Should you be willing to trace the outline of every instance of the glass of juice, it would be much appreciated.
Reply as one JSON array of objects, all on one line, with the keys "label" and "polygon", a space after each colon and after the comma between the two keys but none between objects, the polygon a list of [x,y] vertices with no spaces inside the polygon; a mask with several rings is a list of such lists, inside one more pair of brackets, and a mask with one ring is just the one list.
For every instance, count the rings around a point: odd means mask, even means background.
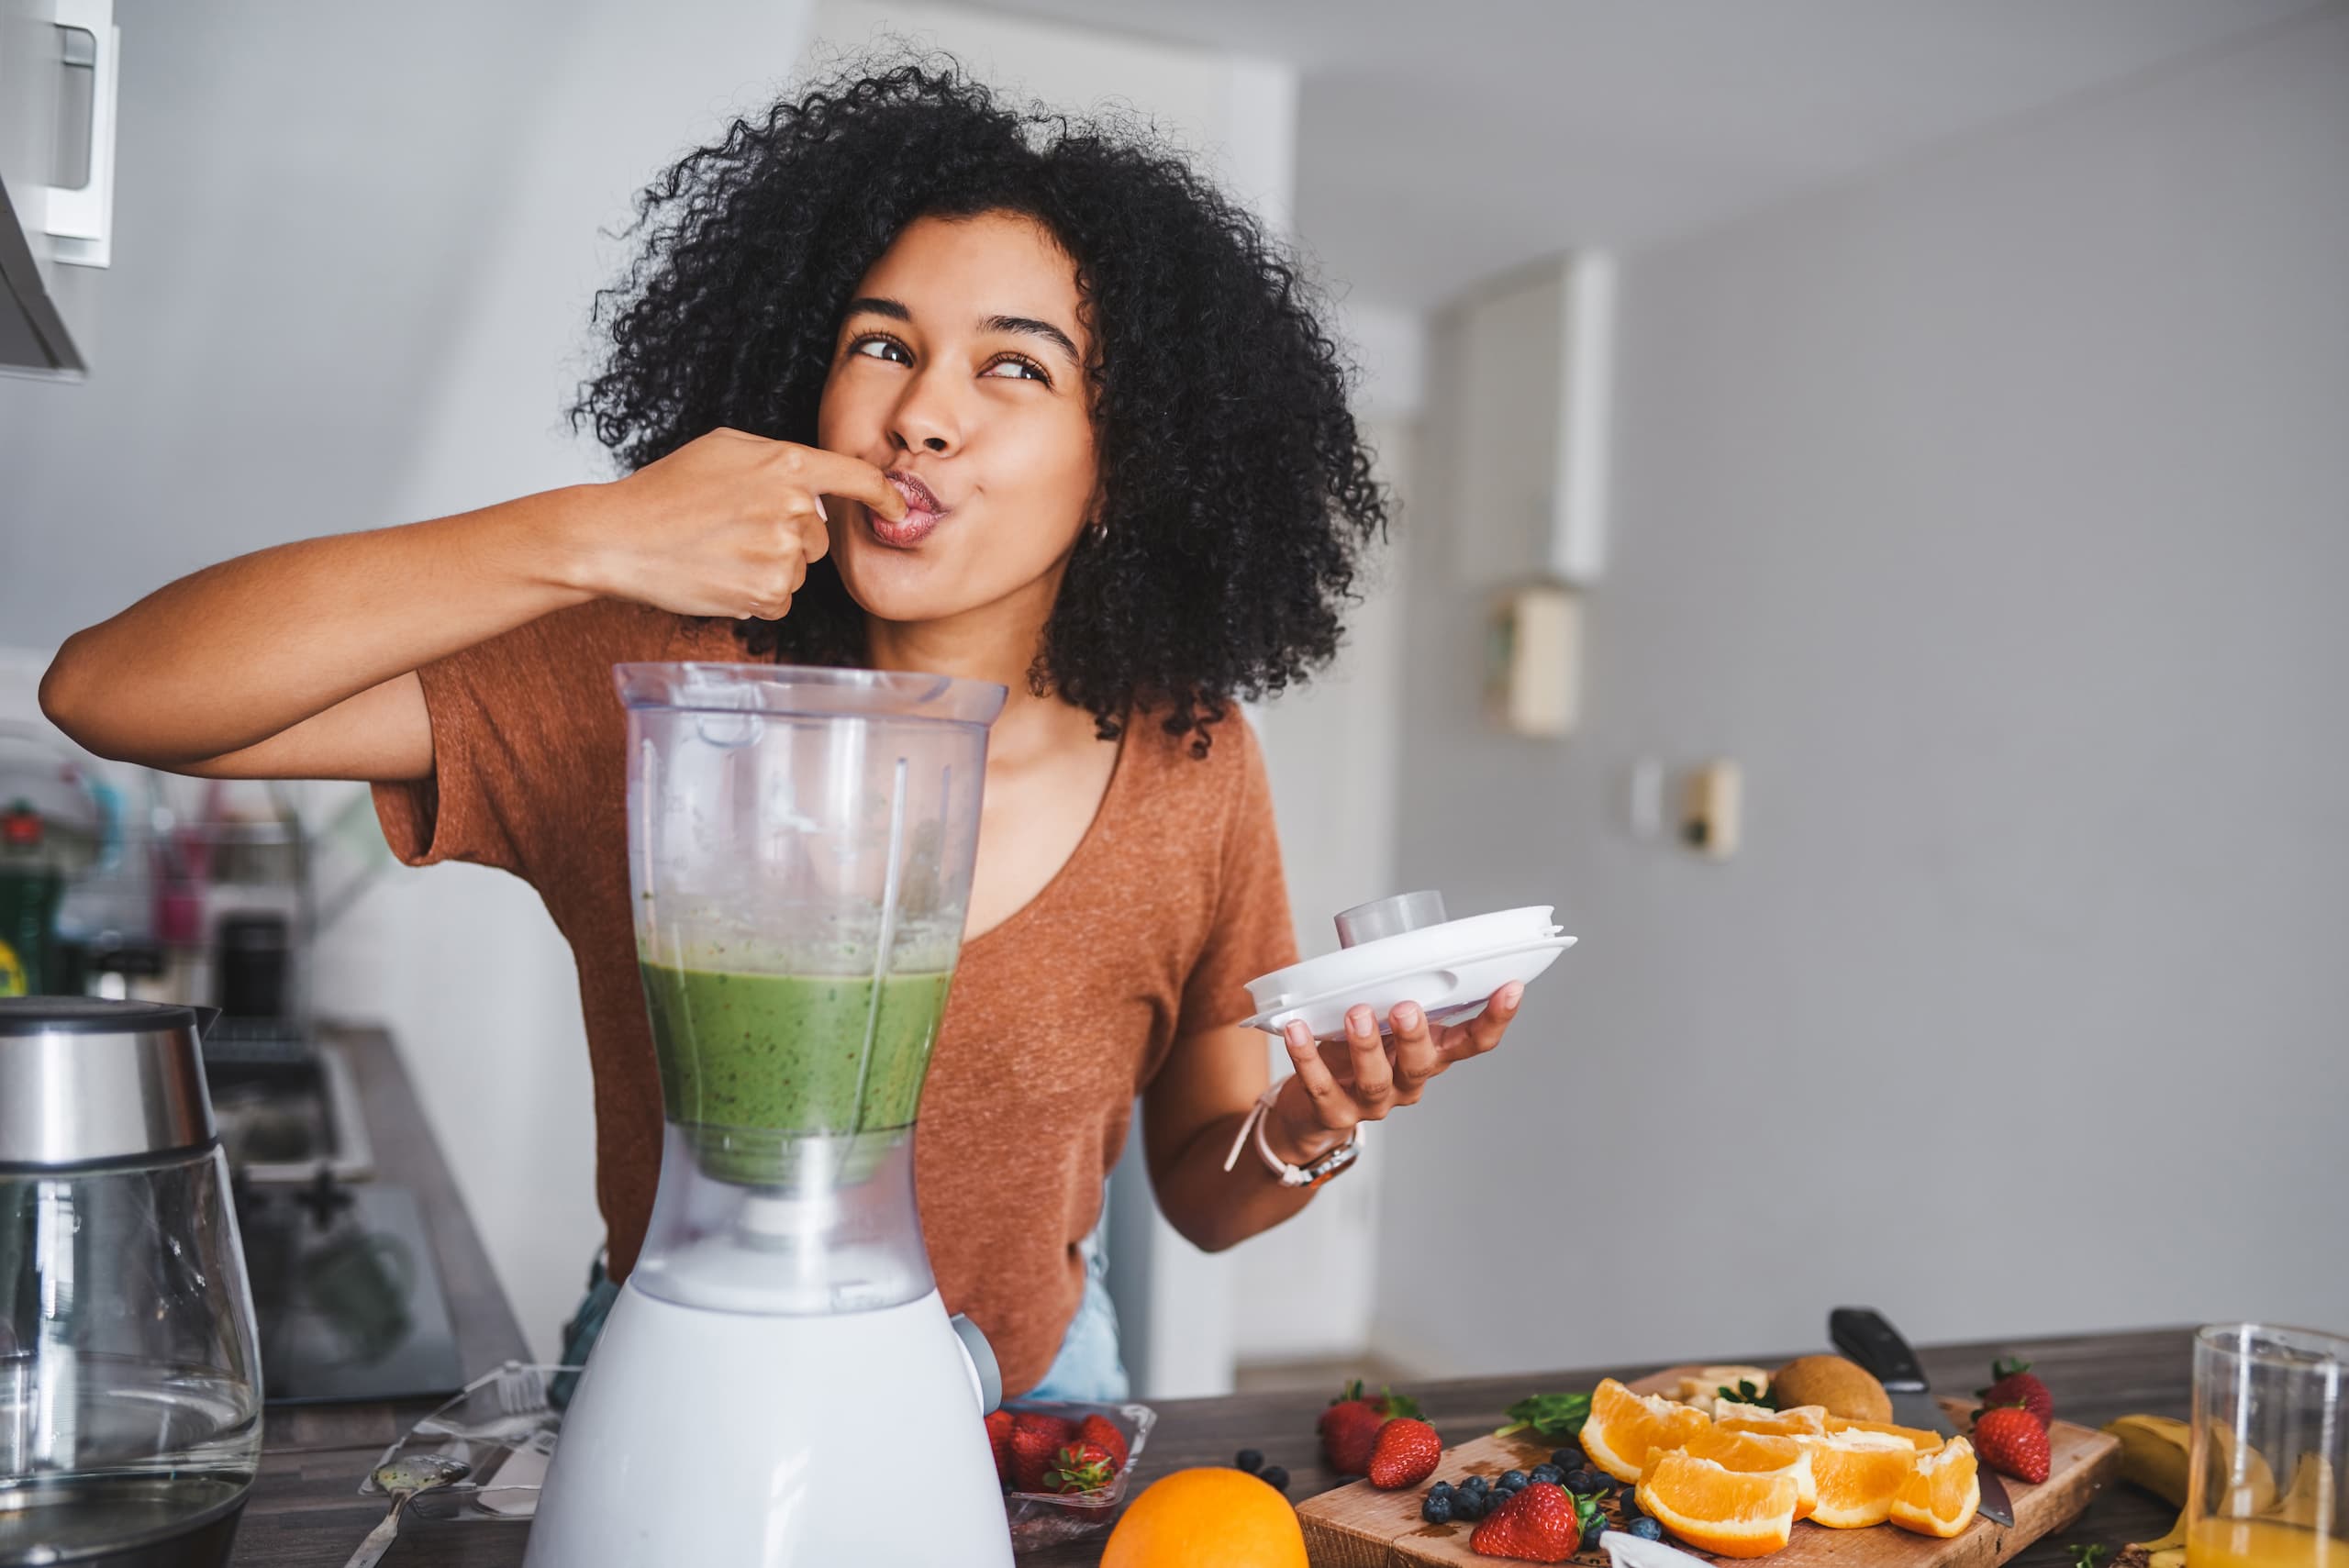
[{"label": "glass of juice", "polygon": [[2246,1323],[2208,1326],[2198,1331],[2194,1351],[2192,1434],[2187,1516],[2188,1568],[2349,1568],[2349,1496],[2343,1488],[2349,1464],[2349,1339],[2312,1330]]}]

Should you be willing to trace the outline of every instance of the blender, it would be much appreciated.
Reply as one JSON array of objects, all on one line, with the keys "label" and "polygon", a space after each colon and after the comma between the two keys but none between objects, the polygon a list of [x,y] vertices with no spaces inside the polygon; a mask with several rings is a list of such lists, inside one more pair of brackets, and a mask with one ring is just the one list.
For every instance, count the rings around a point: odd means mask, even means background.
[{"label": "blender", "polygon": [[665,1118],[662,1162],[647,1237],[571,1400],[529,1540],[528,1568],[664,1568],[675,1564],[1010,1564],[1012,1550],[984,1416],[1001,1394],[994,1359],[974,1327],[946,1313],[930,1273],[915,1206],[913,1151],[919,1097],[960,946],[975,853],[988,728],[1007,695],[1003,686],[916,673],[675,662],[616,667],[629,741],[629,854],[637,952],[660,1072]]}]

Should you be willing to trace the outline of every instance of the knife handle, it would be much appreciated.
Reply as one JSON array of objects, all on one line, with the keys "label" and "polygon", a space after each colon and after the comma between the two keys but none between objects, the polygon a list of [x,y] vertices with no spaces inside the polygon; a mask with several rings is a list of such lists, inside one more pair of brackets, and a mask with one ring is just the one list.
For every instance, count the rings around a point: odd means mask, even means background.
[{"label": "knife handle", "polygon": [[1884,1317],[1870,1307],[1842,1307],[1833,1309],[1829,1316],[1829,1337],[1840,1351],[1876,1377],[1888,1392],[1921,1392],[1929,1388],[1920,1365],[1911,1347]]}]

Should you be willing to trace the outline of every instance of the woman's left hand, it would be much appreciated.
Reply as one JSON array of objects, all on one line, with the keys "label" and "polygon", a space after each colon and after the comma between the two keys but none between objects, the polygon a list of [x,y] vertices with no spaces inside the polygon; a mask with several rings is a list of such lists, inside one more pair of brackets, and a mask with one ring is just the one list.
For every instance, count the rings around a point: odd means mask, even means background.
[{"label": "woman's left hand", "polygon": [[1456,1062],[1486,1053],[1497,1046],[1522,1002],[1523,984],[1513,982],[1496,992],[1483,1013],[1462,1024],[1431,1028],[1417,1004],[1402,1003],[1390,1015],[1391,1036],[1382,1038],[1373,1008],[1360,1004],[1347,1012],[1343,1073],[1334,1072],[1306,1024],[1293,1019],[1283,1040],[1296,1071],[1268,1111],[1267,1140],[1275,1153],[1295,1164],[1305,1164],[1348,1140],[1360,1122],[1383,1119],[1394,1106],[1418,1102],[1427,1084]]}]

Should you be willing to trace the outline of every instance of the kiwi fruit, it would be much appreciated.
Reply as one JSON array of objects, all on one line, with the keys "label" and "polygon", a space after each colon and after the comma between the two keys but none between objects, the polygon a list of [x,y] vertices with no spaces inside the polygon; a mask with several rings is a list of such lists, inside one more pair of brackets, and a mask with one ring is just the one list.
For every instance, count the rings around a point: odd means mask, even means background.
[{"label": "kiwi fruit", "polygon": [[1796,1359],[1775,1372],[1769,1386],[1779,1409],[1807,1405],[1823,1406],[1829,1415],[1854,1420],[1889,1422],[1893,1414],[1890,1400],[1879,1381],[1851,1360],[1832,1355],[1812,1355]]}]

